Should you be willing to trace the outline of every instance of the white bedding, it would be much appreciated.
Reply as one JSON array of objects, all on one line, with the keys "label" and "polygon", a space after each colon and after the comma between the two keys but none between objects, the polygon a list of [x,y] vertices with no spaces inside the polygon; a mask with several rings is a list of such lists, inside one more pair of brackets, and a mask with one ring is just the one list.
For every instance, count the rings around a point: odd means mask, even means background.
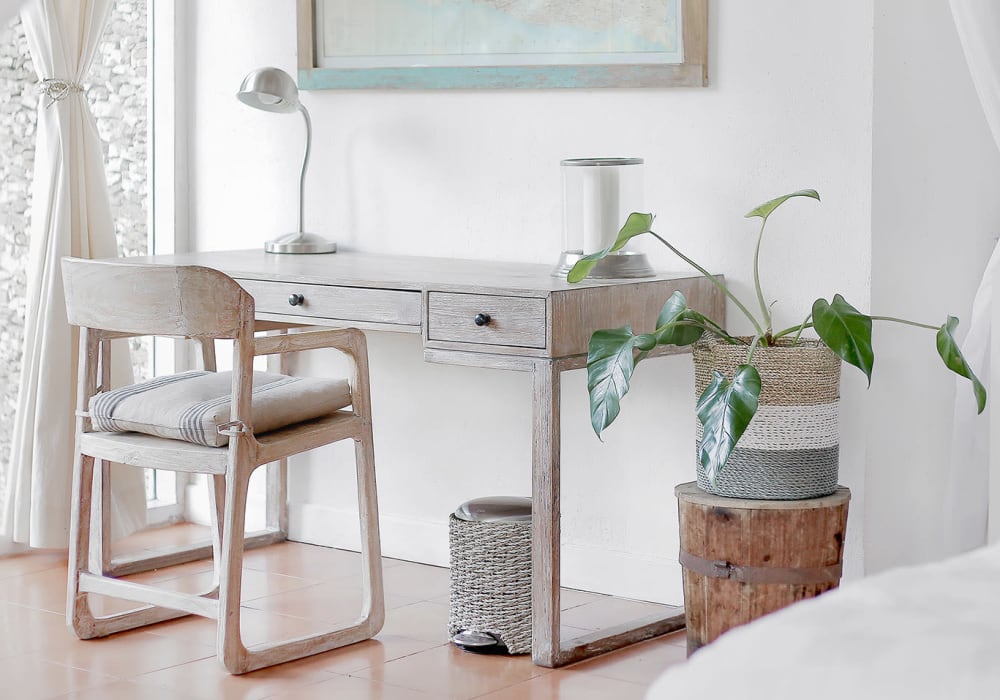
[{"label": "white bedding", "polygon": [[649,689],[646,700],[678,700],[732,697],[741,700],[771,700],[795,698],[851,700],[868,698],[917,700],[1000,699],[1000,546],[995,545],[940,562],[897,569],[850,583],[812,600],[804,601],[727,633],[692,656],[687,663],[666,670]]}]

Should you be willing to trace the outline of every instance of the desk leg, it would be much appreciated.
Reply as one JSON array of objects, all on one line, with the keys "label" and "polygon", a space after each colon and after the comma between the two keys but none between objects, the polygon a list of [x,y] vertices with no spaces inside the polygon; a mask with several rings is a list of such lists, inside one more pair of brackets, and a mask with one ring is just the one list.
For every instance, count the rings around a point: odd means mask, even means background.
[{"label": "desk leg", "polygon": [[561,640],[560,503],[560,451],[561,447],[560,402],[560,372],[579,366],[574,360],[561,361],[537,360],[533,367],[532,495],[532,622],[533,628],[532,659],[535,664],[552,668],[564,665],[684,628],[685,616],[682,608],[665,607],[664,612],[628,622],[566,641]]},{"label": "desk leg", "polygon": [[533,633],[532,656],[534,664],[547,667],[558,666],[560,648],[560,370],[554,361],[537,361],[533,370],[532,487],[533,510],[532,517],[532,617]]}]

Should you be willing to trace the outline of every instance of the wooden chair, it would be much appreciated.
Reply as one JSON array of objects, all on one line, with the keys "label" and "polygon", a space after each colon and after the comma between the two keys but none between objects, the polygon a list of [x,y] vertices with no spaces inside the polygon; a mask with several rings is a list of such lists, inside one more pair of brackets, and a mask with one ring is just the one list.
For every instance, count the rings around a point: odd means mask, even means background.
[{"label": "wooden chair", "polygon": [[[96,638],[189,614],[217,619],[217,653],[229,672],[239,674],[372,638],[383,626],[384,607],[365,335],[356,329],[326,330],[255,337],[254,299],[229,276],[208,268],[62,259],[68,321],[80,329],[77,428],[70,543],[67,619],[80,639]],[[246,648],[240,635],[240,604],[246,503],[249,479],[255,467],[344,439],[354,439],[361,537],[363,600],[359,618],[351,626],[303,637]],[[213,545],[217,587],[200,595],[179,593],[105,575],[100,568],[101,556],[92,551],[91,522],[95,499],[98,525],[104,517],[99,490],[108,488],[99,478],[94,489],[95,460],[152,468],[211,475],[213,482]],[[135,432],[95,431],[90,399],[108,391],[110,339],[140,335],[191,338],[212,347],[215,339],[233,339],[233,377],[226,387],[230,402],[229,420],[217,429],[228,438],[228,446],[211,446]],[[315,349],[332,347],[347,355],[353,366],[347,401],[351,407],[256,435],[252,407],[255,402],[253,357]],[[147,604],[131,611],[95,617],[88,598],[90,594],[106,595]]]}]

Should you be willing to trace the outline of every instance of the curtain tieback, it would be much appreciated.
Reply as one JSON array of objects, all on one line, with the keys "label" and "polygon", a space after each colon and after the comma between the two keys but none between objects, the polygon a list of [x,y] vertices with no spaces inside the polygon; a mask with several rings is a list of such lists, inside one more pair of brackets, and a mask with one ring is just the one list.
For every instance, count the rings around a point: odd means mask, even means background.
[{"label": "curtain tieback", "polygon": [[67,80],[56,78],[48,78],[41,81],[38,86],[38,92],[45,95],[48,99],[45,108],[51,107],[54,103],[66,98],[72,93],[77,92],[82,92],[83,88],[80,84]]}]

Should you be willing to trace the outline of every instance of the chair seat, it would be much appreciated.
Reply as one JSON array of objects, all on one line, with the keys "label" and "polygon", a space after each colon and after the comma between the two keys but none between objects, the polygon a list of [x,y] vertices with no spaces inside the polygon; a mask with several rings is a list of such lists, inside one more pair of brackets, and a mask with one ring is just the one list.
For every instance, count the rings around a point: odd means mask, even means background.
[{"label": "chair seat", "polygon": [[229,449],[201,445],[133,432],[91,432],[80,435],[81,452],[97,458],[133,466],[199,473],[225,474]]},{"label": "chair seat", "polygon": [[[148,468],[159,468],[196,473],[225,474],[229,448],[208,446],[135,432],[105,432],[84,433],[81,437],[82,452],[113,462]],[[358,417],[347,411],[335,411],[333,413],[255,436],[259,446],[257,464],[274,461],[345,438],[357,429]]]},{"label": "chair seat", "polygon": [[[230,420],[232,372],[189,371],[155,378],[151,380],[100,393],[90,399],[89,410],[94,429],[103,432],[136,432],[213,447],[226,446],[229,439],[228,435],[218,433],[218,427]],[[297,377],[261,372],[253,372],[252,413],[255,433],[264,433],[334,412],[351,404],[350,386],[345,379]]]}]

